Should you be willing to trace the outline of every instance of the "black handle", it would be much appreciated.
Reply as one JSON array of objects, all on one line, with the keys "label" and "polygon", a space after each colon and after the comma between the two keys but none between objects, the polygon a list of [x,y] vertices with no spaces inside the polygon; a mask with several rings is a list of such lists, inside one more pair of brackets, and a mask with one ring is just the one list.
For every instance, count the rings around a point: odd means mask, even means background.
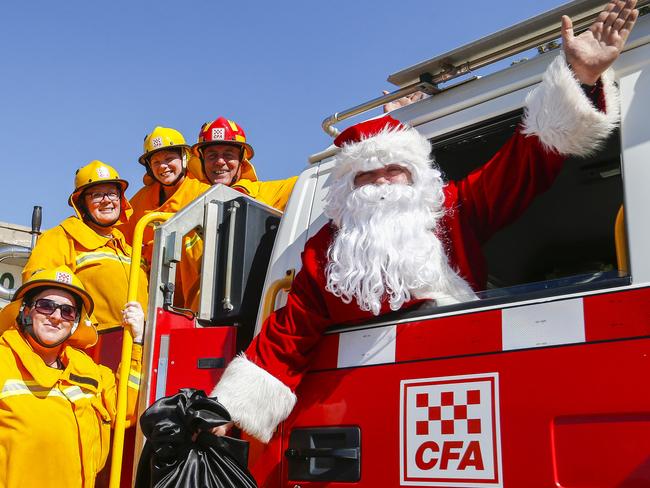
[{"label": "black handle", "polygon": [[34,206],[33,209],[31,227],[32,227],[31,232],[33,234],[40,234],[41,225],[42,219],[42,206]]},{"label": "black handle", "polygon": [[290,448],[285,451],[285,456],[289,458],[327,458],[350,459],[355,460],[359,459],[359,448],[304,448],[300,449]]}]

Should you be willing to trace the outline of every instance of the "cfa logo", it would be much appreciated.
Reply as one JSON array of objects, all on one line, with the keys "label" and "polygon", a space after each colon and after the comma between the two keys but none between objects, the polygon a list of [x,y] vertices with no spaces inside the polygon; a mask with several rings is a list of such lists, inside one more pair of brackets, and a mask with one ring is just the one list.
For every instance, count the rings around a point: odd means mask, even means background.
[{"label": "cfa logo", "polygon": [[486,373],[486,374],[405,380],[401,381],[400,404],[400,467],[401,485],[452,487],[502,487],[498,390],[498,373]]},{"label": "cfa logo", "polygon": [[213,128],[212,131],[212,140],[225,140],[225,129],[223,128]]},{"label": "cfa logo", "polygon": [[99,166],[97,169],[97,176],[100,178],[108,178],[110,177],[110,173],[108,169],[104,166]]}]

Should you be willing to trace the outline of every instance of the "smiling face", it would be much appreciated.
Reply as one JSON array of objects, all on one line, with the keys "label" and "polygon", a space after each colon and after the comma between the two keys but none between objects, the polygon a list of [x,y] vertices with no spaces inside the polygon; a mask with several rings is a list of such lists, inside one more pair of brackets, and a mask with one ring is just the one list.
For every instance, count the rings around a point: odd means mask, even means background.
[{"label": "smiling face", "polygon": [[369,184],[375,185],[390,184],[404,184],[408,185],[412,184],[412,175],[408,169],[398,164],[390,164],[388,165],[374,170],[357,173],[354,180],[354,186],[357,188]]},{"label": "smiling face", "polygon": [[112,226],[119,218],[121,210],[121,193],[119,185],[112,183],[104,183],[91,186],[82,195],[84,203],[88,213],[94,221],[102,226]]},{"label": "smiling face", "polygon": [[[35,295],[30,305],[25,308],[25,313],[31,317],[32,321],[33,332],[40,342],[46,345],[53,345],[67,339],[70,335],[74,323],[74,319],[63,318],[62,314],[67,316],[66,312],[70,310],[63,311],[58,307],[51,313],[47,313],[51,310],[40,306],[39,300],[43,301],[48,300],[56,305],[61,305],[74,308],[77,314],[79,313],[75,300],[72,294],[60,289],[53,288],[44,290]],[[42,347],[30,336],[26,336],[36,351]],[[42,305],[51,305],[46,302]]]},{"label": "smiling face", "polygon": [[163,149],[156,152],[149,158],[149,165],[154,178],[163,185],[173,185],[177,183],[183,172],[183,163],[180,151]]},{"label": "smiling face", "polygon": [[241,149],[239,146],[226,144],[215,144],[206,147],[203,151],[203,159],[204,169],[207,177],[213,185],[219,183],[229,186],[233,184],[240,178],[241,172]]}]

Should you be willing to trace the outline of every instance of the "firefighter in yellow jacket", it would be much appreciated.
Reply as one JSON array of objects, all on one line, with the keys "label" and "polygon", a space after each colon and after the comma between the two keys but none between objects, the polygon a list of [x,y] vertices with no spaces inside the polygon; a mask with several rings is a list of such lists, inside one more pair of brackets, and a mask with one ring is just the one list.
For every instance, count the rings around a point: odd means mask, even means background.
[{"label": "firefighter in yellow jacket", "polygon": [[[259,181],[254,167],[250,161],[254,155],[254,150],[247,141],[243,128],[233,121],[220,116],[213,121],[204,124],[200,131],[197,142],[192,148],[195,157],[190,160],[190,171],[212,185],[223,184],[231,187],[263,203],[279,210],[284,211],[296,181],[297,176],[282,180]],[[198,238],[186,242],[186,252],[191,262],[182,268],[182,272],[189,272],[189,276],[183,276],[186,307],[194,310],[198,309],[199,278],[203,248],[202,241]]]},{"label": "firefighter in yellow jacket", "polygon": [[259,181],[254,167],[250,161],[254,155],[253,147],[246,142],[246,136],[243,128],[234,121],[220,117],[203,125],[198,136],[198,142],[192,148],[195,157],[190,162],[190,171],[203,181],[208,182],[212,185],[220,183],[231,187],[259,201],[277,209],[283,212],[298,177],[293,177],[283,180]]},{"label": "firefighter in yellow jacket", "polygon": [[[23,271],[23,281],[28,280],[33,273],[41,269],[65,265],[72,270],[95,300],[94,320],[100,333],[119,330],[122,320],[120,310],[126,301],[132,249],[127,243],[121,230],[127,222],[132,211],[124,193],[128,185],[112,167],[100,161],[93,161],[76,171],[73,191],[68,200],[76,214],[41,235]],[[140,277],[137,298],[140,303],[146,305],[148,288],[146,275],[143,270]]]},{"label": "firefighter in yellow jacket", "polygon": [[[13,326],[0,336],[0,488],[15,488],[45,486],[94,487],[96,475],[106,462],[110,443],[111,424],[115,421],[117,392],[116,377],[107,367],[96,364],[82,349],[95,344],[98,335],[94,327],[86,318],[93,312],[93,300],[80,281],[68,267],[62,266],[36,272],[17,290],[14,299],[19,311]],[[134,337],[127,403],[127,417],[134,418],[141,367],[144,315],[141,307],[136,301],[124,305],[123,324],[130,327]]]},{"label": "firefighter in yellow jacket", "polygon": [[[171,128],[157,127],[144,139],[144,151],[138,161],[146,168],[145,185],[131,199],[133,214],[125,231],[129,244],[133,242],[133,232],[138,221],[146,214],[153,212],[163,212],[176,213],[211,187],[187,172],[187,165],[191,155],[191,150],[181,133]],[[190,263],[183,252],[178,268],[176,279],[176,292],[174,296],[174,305],[185,307],[183,287],[184,276],[193,276],[193,272],[185,269]],[[144,230],[142,255],[148,267],[151,262],[154,235],[152,227],[148,227]],[[185,242],[197,240],[196,233],[192,232],[185,237]]]}]

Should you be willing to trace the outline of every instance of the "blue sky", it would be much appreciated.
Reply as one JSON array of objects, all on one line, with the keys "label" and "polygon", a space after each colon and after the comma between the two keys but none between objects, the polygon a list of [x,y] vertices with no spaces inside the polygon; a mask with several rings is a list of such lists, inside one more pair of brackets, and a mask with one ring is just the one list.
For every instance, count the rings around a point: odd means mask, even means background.
[{"label": "blue sky", "polygon": [[72,213],[66,202],[72,188],[75,169],[96,158],[114,166],[130,183],[129,196],[141,187],[142,168],[138,163],[144,136],[157,125],[178,128],[192,144],[202,123],[222,115],[242,124],[256,153],[253,161],[261,179],[277,179],[300,173],[306,165],[308,156],[327,147],[332,140],[319,128],[323,118],[379,95],[383,89],[393,89],[386,81],[387,75],[565,3],[557,0],[487,2],[476,0],[459,1],[395,2],[356,0],[264,2],[182,1],[40,1],[4,3],[1,35],[2,73],[0,77],[0,129],[4,142],[0,188],[0,221],[29,225],[32,205],[44,206],[44,228],[49,228]]}]

